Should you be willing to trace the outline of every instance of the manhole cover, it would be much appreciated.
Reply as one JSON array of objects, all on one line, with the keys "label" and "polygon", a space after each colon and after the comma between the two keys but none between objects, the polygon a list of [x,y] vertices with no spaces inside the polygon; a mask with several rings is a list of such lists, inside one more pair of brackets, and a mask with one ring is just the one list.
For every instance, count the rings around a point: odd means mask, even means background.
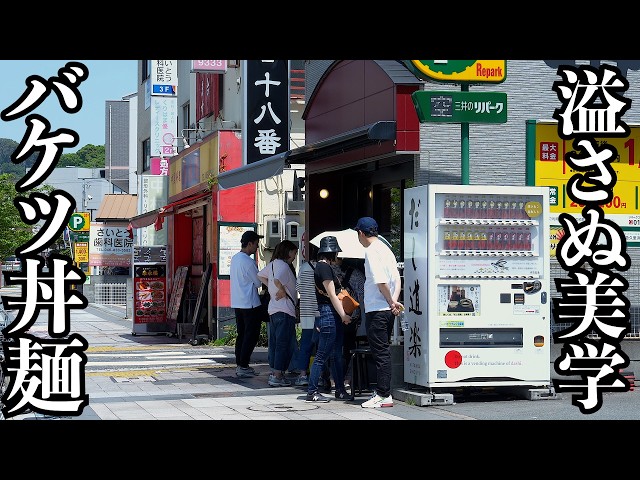
[{"label": "manhole cover", "polygon": [[281,404],[259,405],[248,407],[248,409],[252,411],[267,412],[288,412],[307,411],[316,409],[320,406],[311,404],[302,403],[300,404]]}]

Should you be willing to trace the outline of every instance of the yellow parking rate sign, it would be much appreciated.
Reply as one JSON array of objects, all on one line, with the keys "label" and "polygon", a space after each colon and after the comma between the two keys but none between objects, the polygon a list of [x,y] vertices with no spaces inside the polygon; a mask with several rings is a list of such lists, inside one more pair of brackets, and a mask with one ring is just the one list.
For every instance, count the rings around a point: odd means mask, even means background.
[{"label": "yellow parking rate sign", "polygon": [[89,242],[75,242],[74,247],[75,259],[76,263],[85,263],[89,261]]}]

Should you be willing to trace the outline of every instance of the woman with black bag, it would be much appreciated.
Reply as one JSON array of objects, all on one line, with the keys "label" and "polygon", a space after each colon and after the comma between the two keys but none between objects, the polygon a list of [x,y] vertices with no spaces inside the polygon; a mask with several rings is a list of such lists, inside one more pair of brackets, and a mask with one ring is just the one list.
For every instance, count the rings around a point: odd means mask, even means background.
[{"label": "woman with black bag", "polygon": [[314,274],[316,290],[316,298],[320,316],[315,319],[314,327],[318,333],[318,342],[316,352],[310,373],[306,402],[329,402],[329,398],[322,395],[318,390],[318,381],[320,377],[325,363],[330,359],[330,368],[336,387],[335,399],[347,400],[351,398],[344,387],[344,376],[341,346],[343,334],[343,324],[351,323],[351,317],[345,313],[342,303],[337,296],[340,283],[332,267],[336,260],[336,254],[342,251],[335,236],[328,236],[321,239]]}]

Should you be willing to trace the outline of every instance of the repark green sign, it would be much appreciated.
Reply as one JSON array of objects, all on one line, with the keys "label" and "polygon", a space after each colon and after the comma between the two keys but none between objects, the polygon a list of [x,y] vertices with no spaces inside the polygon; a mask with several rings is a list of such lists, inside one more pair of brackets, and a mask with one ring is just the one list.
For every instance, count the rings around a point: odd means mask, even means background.
[{"label": "repark green sign", "polygon": [[416,91],[411,95],[420,122],[463,123],[507,123],[507,94],[500,92],[468,92],[446,91]]}]

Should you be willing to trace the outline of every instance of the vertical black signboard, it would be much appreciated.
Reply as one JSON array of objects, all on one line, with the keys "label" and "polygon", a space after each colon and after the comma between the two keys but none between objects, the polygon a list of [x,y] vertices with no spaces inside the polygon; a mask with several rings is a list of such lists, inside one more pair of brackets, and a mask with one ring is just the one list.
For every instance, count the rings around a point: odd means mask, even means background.
[{"label": "vertical black signboard", "polygon": [[245,164],[249,164],[289,150],[290,136],[290,65],[288,60],[246,60],[245,65],[245,72],[243,80],[245,96],[244,100],[243,137],[243,148]]}]

